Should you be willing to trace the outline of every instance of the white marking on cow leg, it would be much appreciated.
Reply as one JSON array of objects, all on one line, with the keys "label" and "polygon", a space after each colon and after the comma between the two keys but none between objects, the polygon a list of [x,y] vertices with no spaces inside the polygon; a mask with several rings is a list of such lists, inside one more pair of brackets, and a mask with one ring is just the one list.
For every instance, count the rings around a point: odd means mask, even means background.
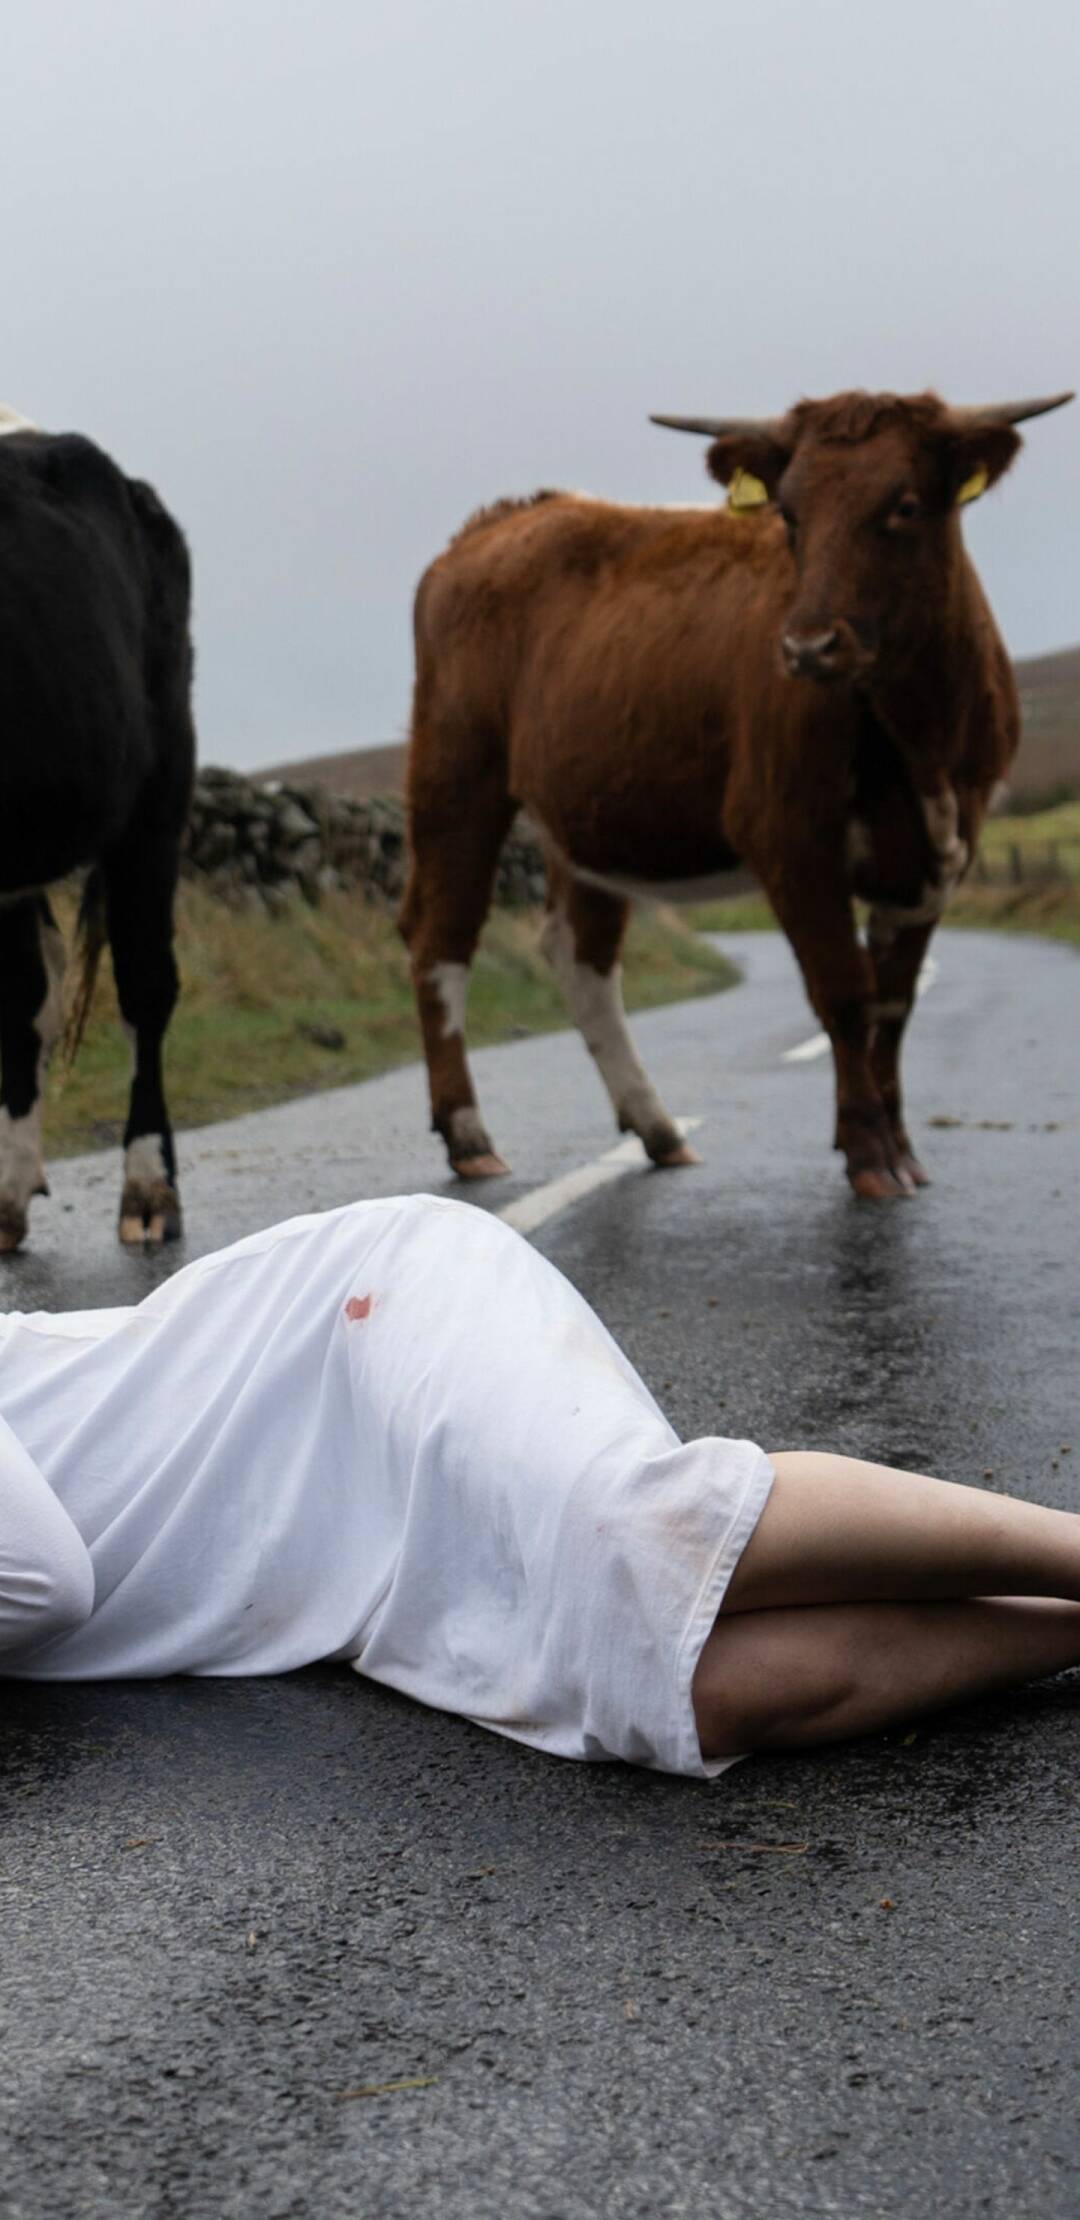
[{"label": "white marking on cow leg", "polygon": [[449,1120],[450,1133],[449,1137],[451,1158],[466,1157],[485,1154],[491,1150],[491,1143],[477,1108],[471,1104],[452,1110]]},{"label": "white marking on cow leg", "polygon": [[909,906],[884,901],[875,903],[871,910],[868,928],[869,945],[874,952],[886,954],[892,949],[898,933],[902,929],[936,923],[943,914],[955,884],[951,880],[939,885],[924,885],[921,899],[917,904]]},{"label": "white marking on cow leg", "polygon": [[923,811],[930,839],[941,861],[945,902],[949,899],[955,885],[967,865],[969,853],[968,844],[958,835],[959,813],[956,791],[945,781],[938,793],[922,795]]},{"label": "white marking on cow leg", "polygon": [[870,863],[874,860],[874,849],[872,836],[867,822],[853,815],[848,821],[845,834],[845,859],[849,877],[862,865]]},{"label": "white marking on cow leg", "polygon": [[443,1038],[464,1034],[466,1002],[469,973],[469,965],[448,961],[434,964],[427,973],[427,979],[441,1001],[444,1015]]},{"label": "white marking on cow leg", "polygon": [[446,1139],[451,1167],[461,1179],[483,1179],[505,1175],[510,1168],[494,1149],[475,1104],[462,1105],[450,1112],[443,1128]]},{"label": "white marking on cow leg", "polygon": [[125,1150],[124,1163],[125,1184],[148,1188],[168,1178],[162,1138],[154,1133],[136,1137]]},{"label": "white marking on cow leg", "polygon": [[40,1095],[24,1117],[12,1118],[6,1106],[0,1108],[0,1254],[18,1247],[25,1235],[29,1202],[34,1194],[47,1191],[42,1153],[42,1111]]},{"label": "white marking on cow leg", "polygon": [[127,1145],[124,1156],[124,1179],[118,1227],[119,1239],[125,1243],[158,1245],[180,1233],[180,1219],[178,1198],[167,1168],[163,1136],[151,1133],[138,1136]]},{"label": "white marking on cow leg", "polygon": [[581,1032],[609,1093],[620,1128],[638,1133],[649,1154],[658,1160],[675,1153],[680,1147],[679,1133],[636,1053],[628,1031],[621,992],[621,965],[615,964],[607,975],[577,961],[572,929],[564,912],[554,909],[547,914],[540,941],[563,990],[574,1022]]},{"label": "white marking on cow leg", "polygon": [[[831,1044],[827,1033],[819,1032],[807,1040],[782,1053],[781,1060],[794,1063],[814,1060],[828,1052]],[[916,996],[920,998],[931,989],[937,979],[939,968],[936,958],[928,954],[925,959],[916,984]],[[879,1006],[879,1014],[888,1014],[883,1006]]]}]

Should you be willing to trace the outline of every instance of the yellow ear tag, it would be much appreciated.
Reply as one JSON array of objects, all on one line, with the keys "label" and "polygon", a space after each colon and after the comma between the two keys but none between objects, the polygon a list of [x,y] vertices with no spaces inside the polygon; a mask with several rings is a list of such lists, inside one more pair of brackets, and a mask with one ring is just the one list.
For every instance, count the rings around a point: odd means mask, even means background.
[{"label": "yellow ear tag", "polygon": [[742,468],[737,468],[730,482],[728,492],[728,507],[735,512],[751,511],[768,504],[770,497],[764,482]]},{"label": "yellow ear tag", "polygon": [[986,464],[980,464],[959,488],[956,497],[956,505],[964,505],[975,500],[986,490],[989,474]]}]

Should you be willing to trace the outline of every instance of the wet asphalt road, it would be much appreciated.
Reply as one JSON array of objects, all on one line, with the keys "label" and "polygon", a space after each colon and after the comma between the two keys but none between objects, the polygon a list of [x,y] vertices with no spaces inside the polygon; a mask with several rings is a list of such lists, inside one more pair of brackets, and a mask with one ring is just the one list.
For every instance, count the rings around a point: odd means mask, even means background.
[{"label": "wet asphalt road", "polygon": [[[1080,2195],[1078,1928],[1080,1680],[1070,1676],[938,1723],[810,1758],[754,1760],[712,1787],[545,1759],[323,1668],[285,1681],[5,1689],[0,2212],[13,2215],[445,2216],[446,2220],[571,2220],[596,2215],[1075,2215]],[[636,1021],[635,1032],[676,1113],[704,1115],[700,1172],[630,1175],[545,1227],[538,1242],[585,1289],[685,1433],[731,1430],[777,1445],[833,1445],[1080,1508],[1077,1328],[1080,1317],[1080,957],[1060,948],[959,934],[939,939],[940,975],[914,1023],[907,1071],[915,1127],[937,1184],[914,1202],[873,1209],[852,1202],[829,1150],[828,1063],[785,1064],[782,1051],[813,1032],[784,946],[770,935],[736,944],[748,980],[734,993]],[[443,1181],[415,1072],[188,1137],[183,1150],[190,1255],[294,1210]],[[29,1309],[132,1300],[171,1266],[114,1250],[115,1162],[61,1165],[26,1256],[0,1267],[0,1306]],[[477,1057],[483,1102],[524,1190],[609,1146],[607,1114],[579,1044],[568,1036]]]}]

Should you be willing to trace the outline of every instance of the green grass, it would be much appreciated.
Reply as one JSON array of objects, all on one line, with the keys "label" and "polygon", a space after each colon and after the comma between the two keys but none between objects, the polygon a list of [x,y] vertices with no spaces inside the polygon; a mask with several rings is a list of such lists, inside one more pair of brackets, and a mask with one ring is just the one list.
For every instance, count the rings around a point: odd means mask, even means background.
[{"label": "green grass", "polygon": [[[1075,943],[1080,942],[1080,883],[1035,884],[1017,887],[965,885],[953,899],[944,921],[945,929],[981,928],[1028,932]],[[735,933],[777,928],[777,921],[764,896],[745,896],[729,903],[717,902],[699,906],[685,913],[697,931]]]},{"label": "green grass", "polygon": [[[950,904],[944,922],[948,928],[981,928],[1023,931],[1080,943],[1080,801],[1073,800],[1033,814],[1003,816],[986,821],[980,850],[999,883],[980,885],[972,878],[964,882]],[[763,894],[751,894],[692,907],[681,913],[698,932],[737,932],[776,928],[776,918]],[[1061,876],[1051,880],[1035,876],[1016,886],[1005,882],[1005,868],[1012,848],[1018,846],[1030,869],[1046,859],[1050,843],[1057,843]]]},{"label": "green grass", "polygon": [[990,817],[984,826],[981,843],[982,850],[989,855],[1001,852],[1014,843],[1024,847],[1044,847],[1049,841],[1080,842],[1080,800],[1072,799],[1038,811]]},{"label": "green grass", "polygon": [[764,894],[750,893],[729,899],[687,906],[680,914],[696,932],[737,932],[776,929],[777,920]]},{"label": "green grass", "polygon": [[[178,955],[184,989],[166,1041],[166,1084],[175,1125],[191,1127],[322,1089],[368,1078],[421,1055],[406,953],[389,915],[355,896],[332,895],[316,910],[298,900],[280,915],[226,909],[195,882],[181,886],[178,908]],[[492,914],[473,968],[469,1002],[469,1039],[476,1047],[566,1026],[566,1009],[537,945],[537,915],[503,911]],[[46,1146],[52,1157],[118,1142],[125,1119],[129,1061],[106,957],[83,1044],[70,1075],[55,1066],[47,1084]],[[717,991],[734,983],[734,969],[667,911],[636,916],[625,951],[624,986],[628,1008],[638,1009]],[[314,1043],[305,1027],[335,1028],[345,1038],[337,1051]],[[70,935],[74,905],[62,896],[56,906]]]},{"label": "green grass", "polygon": [[946,922],[950,929],[978,928],[1018,931],[1080,944],[1080,882],[1061,884],[1034,884],[1017,887],[964,885],[950,906]]},{"label": "green grass", "polygon": [[985,825],[980,846],[980,861],[994,879],[1011,879],[1018,860],[1023,877],[1042,877],[1044,881],[1080,881],[1080,803],[1074,799],[1043,810],[989,819]]}]

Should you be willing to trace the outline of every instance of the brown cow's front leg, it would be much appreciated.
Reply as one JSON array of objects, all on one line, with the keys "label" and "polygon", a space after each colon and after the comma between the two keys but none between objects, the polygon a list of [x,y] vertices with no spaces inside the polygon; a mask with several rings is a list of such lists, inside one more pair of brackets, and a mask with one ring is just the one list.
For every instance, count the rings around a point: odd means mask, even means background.
[{"label": "brown cow's front leg", "polygon": [[913,1006],[920,972],[937,919],[898,925],[889,909],[876,906],[870,913],[869,944],[876,971],[876,993],[871,1061],[873,1073],[889,1122],[899,1168],[905,1171],[915,1186],[929,1185],[929,1176],[915,1155],[904,1121],[900,1077],[901,1042]]},{"label": "brown cow's front leg", "polygon": [[803,972],[810,1001],[831,1041],[836,1075],[837,1107],[834,1145],[843,1152],[848,1177],[857,1196],[870,1200],[894,1199],[914,1193],[914,1180],[902,1161],[872,1065],[871,1046],[876,985],[872,959],[858,940],[851,900],[842,890],[823,891],[821,864],[806,863],[797,875],[803,895],[793,897],[790,890],[767,889]]}]

